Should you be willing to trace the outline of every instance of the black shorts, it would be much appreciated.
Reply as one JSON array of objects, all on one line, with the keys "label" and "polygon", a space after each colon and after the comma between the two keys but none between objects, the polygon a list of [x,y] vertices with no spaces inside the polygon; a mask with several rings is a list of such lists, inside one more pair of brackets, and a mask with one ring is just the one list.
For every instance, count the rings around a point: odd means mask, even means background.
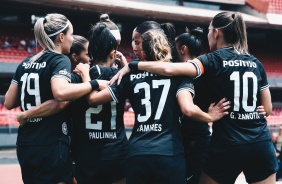
[{"label": "black shorts", "polygon": [[179,155],[173,156],[148,155],[132,156],[127,159],[126,176],[126,183],[129,184],[185,184],[186,182],[185,166],[185,162],[183,154]]},{"label": "black shorts", "polygon": [[188,138],[190,139],[183,140],[184,146],[184,152],[186,164],[186,170],[187,184],[198,184],[201,174],[204,162],[207,156],[209,144],[210,142],[210,136],[201,136],[203,137]]},{"label": "black shorts", "polygon": [[34,183],[38,184],[45,183],[49,183],[70,182],[72,179],[72,171],[70,155],[70,150],[69,145],[61,141],[59,141],[50,145],[36,146],[17,146],[17,155],[18,159],[21,169],[22,175],[22,179],[24,183]]},{"label": "black shorts", "polygon": [[218,182],[225,184],[234,183],[239,174],[243,172],[245,176],[248,183],[252,183],[261,181],[265,179],[278,170],[278,164],[277,159],[275,153],[274,147],[271,141],[263,141],[261,142],[253,143],[249,144],[235,145],[227,145],[211,144],[211,148],[208,155],[204,168],[205,173],[211,177]]},{"label": "black shorts", "polygon": [[125,160],[123,159],[118,159],[114,160],[98,160],[94,162],[86,163],[81,163],[78,161],[75,162],[75,177],[79,184],[89,184],[93,183],[102,184],[111,184],[114,182],[122,179],[125,178]]}]

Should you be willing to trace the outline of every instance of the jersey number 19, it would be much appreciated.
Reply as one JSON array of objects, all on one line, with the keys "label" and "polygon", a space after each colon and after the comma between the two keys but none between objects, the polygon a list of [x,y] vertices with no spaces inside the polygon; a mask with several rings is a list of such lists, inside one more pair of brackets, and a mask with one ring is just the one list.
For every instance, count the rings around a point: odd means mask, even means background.
[{"label": "jersey number 19", "polygon": [[[40,90],[39,83],[39,77],[38,73],[24,73],[20,80],[22,81],[21,94],[21,106],[23,110],[24,111],[25,111],[41,104]],[[24,98],[25,100],[25,95],[28,95],[30,96],[33,95],[35,99],[35,105],[33,106],[29,103],[27,103],[25,104]],[[31,88],[31,87],[33,83],[34,88]],[[27,94],[25,92],[26,89],[27,93]]]}]

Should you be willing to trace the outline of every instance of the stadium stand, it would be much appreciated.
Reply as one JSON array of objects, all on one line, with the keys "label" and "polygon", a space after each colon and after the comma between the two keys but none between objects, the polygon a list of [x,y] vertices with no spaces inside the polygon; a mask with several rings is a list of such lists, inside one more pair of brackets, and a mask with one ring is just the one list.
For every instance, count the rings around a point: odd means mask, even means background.
[{"label": "stadium stand", "polygon": [[0,128],[4,128],[3,127],[7,128],[11,128],[18,127],[19,124],[16,119],[17,114],[20,112],[20,108],[19,107],[11,110],[7,110],[4,106],[4,105],[1,104],[0,107]]},{"label": "stadium stand", "polygon": [[261,1],[269,2],[268,13],[277,14],[281,14],[282,12],[282,1],[280,0],[263,0]]}]

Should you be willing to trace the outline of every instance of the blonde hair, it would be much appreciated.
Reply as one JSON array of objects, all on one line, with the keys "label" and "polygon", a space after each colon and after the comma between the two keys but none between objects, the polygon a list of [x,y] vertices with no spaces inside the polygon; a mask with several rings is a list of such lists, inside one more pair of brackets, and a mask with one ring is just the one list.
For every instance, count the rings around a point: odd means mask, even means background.
[{"label": "blonde hair", "polygon": [[51,13],[53,14],[48,14],[43,18],[39,18],[36,22],[34,26],[34,33],[36,41],[37,42],[38,42],[43,49],[42,51],[33,56],[30,60],[30,62],[33,62],[43,55],[43,53],[47,50],[54,52],[58,52],[56,51],[55,50],[55,42],[54,44],[57,35],[62,32],[62,33],[66,34],[67,31],[69,26],[67,25],[69,21],[68,20],[64,15],[55,13]]},{"label": "blonde hair", "polygon": [[143,51],[146,55],[146,60],[149,61],[157,61],[162,60],[160,61],[168,62],[172,59],[171,50],[169,43],[164,33],[160,30],[155,30],[151,29],[141,35],[142,41],[142,47]]}]

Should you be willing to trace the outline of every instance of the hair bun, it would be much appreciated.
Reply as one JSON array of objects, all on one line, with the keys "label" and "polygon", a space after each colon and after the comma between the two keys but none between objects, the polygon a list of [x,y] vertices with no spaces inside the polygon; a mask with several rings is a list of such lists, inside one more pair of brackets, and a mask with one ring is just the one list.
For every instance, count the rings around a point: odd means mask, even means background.
[{"label": "hair bun", "polygon": [[109,15],[107,14],[102,14],[100,17],[100,21],[103,22],[109,22],[110,20]]},{"label": "hair bun", "polygon": [[200,39],[203,34],[203,29],[199,27],[196,27],[196,28],[190,31],[190,34],[196,37],[196,38]]}]

